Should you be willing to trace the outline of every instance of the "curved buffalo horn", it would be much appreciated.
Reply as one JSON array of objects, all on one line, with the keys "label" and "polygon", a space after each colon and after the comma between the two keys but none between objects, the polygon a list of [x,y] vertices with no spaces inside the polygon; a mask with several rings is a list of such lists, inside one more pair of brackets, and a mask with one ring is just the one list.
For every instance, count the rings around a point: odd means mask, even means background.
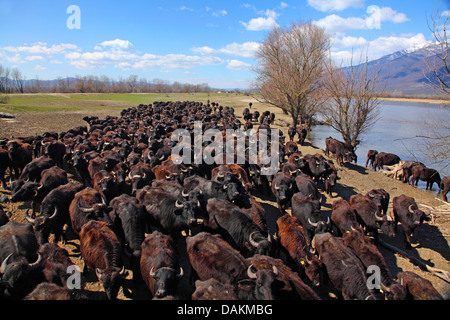
[{"label": "curved buffalo horn", "polygon": [[274,264],[272,267],[273,274],[274,272],[275,277],[279,275],[279,273],[278,269]]},{"label": "curved buffalo horn", "polygon": [[128,177],[131,181],[132,179],[131,172],[129,172]]},{"label": "curved buffalo horn", "polygon": [[219,178],[224,178],[224,174],[222,173],[218,173],[217,176]]},{"label": "curved buffalo horn", "polygon": [[183,197],[189,197],[189,193],[185,193],[185,190],[182,190],[182,193],[181,193]]},{"label": "curved buffalo horn", "polygon": [[164,160],[165,156],[164,154],[158,159],[160,160]]},{"label": "curved buffalo horn", "polygon": [[252,271],[253,267],[253,264],[252,264],[248,267],[247,272],[247,274],[250,279],[256,279],[257,277],[256,273]]},{"label": "curved buffalo horn", "polygon": [[149,273],[149,274],[151,277],[155,277],[156,274],[154,270],[154,267],[152,267]]},{"label": "curved buffalo horn", "polygon": [[368,193],[368,196],[372,198],[376,197],[374,196],[376,195],[372,193]]},{"label": "curved buffalo horn", "polygon": [[168,181],[171,177],[171,174],[167,175],[165,177]]},{"label": "curved buffalo horn", "polygon": [[34,220],[33,218],[29,216],[29,210],[31,209],[27,209],[25,212],[25,217],[28,222],[32,224],[36,223],[35,222],[35,218]]},{"label": "curved buffalo horn", "polygon": [[311,265],[313,261],[307,258],[309,257],[306,255],[305,258],[306,263],[310,265]]},{"label": "curved buffalo horn", "polygon": [[181,266],[180,268],[180,272],[175,276],[178,278],[182,278],[184,274],[183,268]]},{"label": "curved buffalo horn", "polygon": [[351,230],[354,231],[357,229],[352,226],[354,225],[351,225]]},{"label": "curved buffalo horn", "polygon": [[184,204],[180,203],[177,199],[175,203],[176,208],[180,208],[180,209],[184,207]]},{"label": "curved buffalo horn", "polygon": [[275,190],[279,190],[281,188],[275,184],[274,187]]},{"label": "curved buffalo horn", "polygon": [[38,257],[36,261],[32,263],[28,264],[29,268],[33,270],[39,268],[42,264],[44,261],[44,259],[42,255],[38,251]]},{"label": "curved buffalo horn", "polygon": [[258,247],[258,245],[259,243],[253,239],[253,237],[257,232],[255,231],[253,232],[249,235],[249,240],[250,244],[254,247]]},{"label": "curved buffalo horn", "polygon": [[239,172],[238,177],[238,179],[241,180],[242,178],[241,174]]},{"label": "curved buffalo horn", "polygon": [[124,275],[125,273],[125,268],[123,265],[122,268],[120,272],[119,273],[120,275]]},{"label": "curved buffalo horn", "polygon": [[414,213],[414,210],[412,209],[413,205],[409,205],[411,206],[408,206],[408,210],[410,213]]},{"label": "curved buffalo horn", "polygon": [[95,271],[96,274],[99,280],[101,280],[102,276],[102,272],[100,268],[96,268]]},{"label": "curved buffalo horn", "polygon": [[375,213],[374,216],[375,214],[375,219],[378,221],[384,221],[384,216],[383,215],[379,216],[376,211]]},{"label": "curved buffalo horn", "polygon": [[94,207],[88,208],[81,207],[80,203],[77,204],[78,209],[85,213],[95,212],[93,211],[96,209],[92,208]]},{"label": "curved buffalo horn", "polygon": [[59,210],[57,206],[55,206],[55,208],[54,213],[50,216],[48,218],[49,220],[53,220],[57,217]]},{"label": "curved buffalo horn", "polygon": [[0,266],[0,274],[4,274],[4,273],[6,269],[6,267],[8,263],[9,258],[14,254],[12,253],[10,254],[5,258]]},{"label": "curved buffalo horn", "polygon": [[309,219],[311,218],[308,218],[308,223],[314,227],[317,227],[318,226],[318,222],[314,223]]}]

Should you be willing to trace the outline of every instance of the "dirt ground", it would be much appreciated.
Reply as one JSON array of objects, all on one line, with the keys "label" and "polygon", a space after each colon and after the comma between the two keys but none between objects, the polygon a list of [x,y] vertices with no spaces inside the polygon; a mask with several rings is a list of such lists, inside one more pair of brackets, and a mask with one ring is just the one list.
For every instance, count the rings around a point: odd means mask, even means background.
[{"label": "dirt ground", "polygon": [[[331,197],[322,192],[325,197],[322,207],[323,217],[330,216],[332,202],[341,197],[348,200],[352,194],[363,193],[375,188],[383,188],[390,194],[391,202],[393,197],[403,194],[414,197],[420,208],[432,214],[433,220],[417,228],[414,234],[412,249],[406,251],[403,241],[404,237],[400,227],[395,238],[390,238],[383,234],[380,235],[381,239],[405,251],[409,254],[424,261],[432,267],[450,271],[450,252],[449,248],[450,232],[450,205],[436,198],[437,186],[435,185],[432,191],[423,191],[388,177],[383,174],[355,164],[345,163],[342,167],[337,166],[340,179]],[[111,111],[106,109],[102,111],[88,112],[65,112],[23,113],[17,114],[15,119],[0,119],[0,138],[14,136],[26,136],[40,134],[46,131],[63,131],[75,126],[87,124],[81,119],[86,115],[96,115],[103,119],[106,115],[119,116],[119,111]],[[435,287],[446,299],[450,299],[450,284],[431,274],[413,265],[409,260],[380,247],[381,251],[387,261],[392,277],[402,271],[412,271],[432,282]],[[16,221],[26,223],[24,216],[25,210],[31,207],[31,203],[12,203],[6,202],[1,205],[8,211],[12,213],[12,219]],[[79,255],[79,240],[73,239],[64,244],[58,243],[68,251],[73,262],[83,270],[84,263]],[[242,109],[248,106],[249,101],[253,103],[251,111],[257,110],[261,112],[270,108],[249,97],[240,98],[235,108],[235,114],[242,119]],[[91,292],[93,299],[104,299],[102,287],[93,273],[88,279],[85,288]],[[144,286],[133,287],[132,280],[132,273],[128,272],[127,283],[132,291],[132,299],[148,299],[150,295]],[[279,214],[274,197],[262,196],[258,198],[262,203],[268,215],[276,218]],[[280,128],[287,137],[287,127],[290,123],[290,118],[275,108],[276,117],[275,126]],[[307,139],[305,144],[298,149],[304,154],[323,154],[323,150],[313,147]],[[121,290],[118,299],[127,299]],[[11,194],[8,190],[0,189],[0,193]],[[269,230],[273,227],[274,221],[269,221]],[[388,213],[393,211],[391,206]]]}]

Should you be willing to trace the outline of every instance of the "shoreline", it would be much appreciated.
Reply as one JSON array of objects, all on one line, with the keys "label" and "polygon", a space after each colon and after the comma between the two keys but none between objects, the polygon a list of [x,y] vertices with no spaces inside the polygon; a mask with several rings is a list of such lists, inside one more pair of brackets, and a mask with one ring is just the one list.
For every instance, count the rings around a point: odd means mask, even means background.
[{"label": "shoreline", "polygon": [[408,102],[415,103],[422,103],[435,104],[439,104],[450,105],[450,100],[429,99],[421,98],[391,98],[379,97],[376,99],[380,100],[385,101]]}]

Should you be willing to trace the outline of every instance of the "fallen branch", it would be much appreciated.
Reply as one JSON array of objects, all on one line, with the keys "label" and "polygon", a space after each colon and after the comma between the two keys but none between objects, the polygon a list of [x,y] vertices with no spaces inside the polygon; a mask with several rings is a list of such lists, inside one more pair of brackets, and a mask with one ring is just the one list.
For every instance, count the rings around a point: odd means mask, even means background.
[{"label": "fallen branch", "polygon": [[429,266],[422,260],[418,258],[412,256],[400,249],[379,239],[378,243],[385,248],[395,253],[399,254],[410,261],[410,262],[419,267],[423,270],[431,273],[435,276],[447,282],[448,283],[450,283],[450,272]]}]

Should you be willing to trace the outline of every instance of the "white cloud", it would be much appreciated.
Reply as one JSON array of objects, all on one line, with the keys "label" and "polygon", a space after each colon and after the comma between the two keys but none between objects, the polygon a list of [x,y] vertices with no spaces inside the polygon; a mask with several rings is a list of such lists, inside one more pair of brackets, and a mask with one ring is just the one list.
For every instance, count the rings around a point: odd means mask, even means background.
[{"label": "white cloud", "polygon": [[181,6],[180,5],[179,10],[184,11],[193,11],[193,9],[183,5],[184,6]]},{"label": "white cloud", "polygon": [[279,15],[276,11],[268,9],[264,12],[264,13],[266,17],[260,17],[251,19],[248,23],[244,22],[240,21],[240,23],[247,29],[245,30],[254,31],[269,30],[275,28],[279,26],[276,21],[276,20]]},{"label": "white cloud", "polygon": [[235,70],[248,70],[251,66],[251,64],[243,62],[244,61],[234,60],[229,60],[227,66],[228,69]]},{"label": "white cloud", "polygon": [[116,40],[103,41],[100,45],[102,46],[100,47],[98,46],[95,47],[95,49],[101,49],[101,47],[107,47],[111,47],[112,49],[123,50],[129,50],[133,48],[133,46],[131,42],[127,40],[115,39]]},{"label": "white cloud", "polygon": [[221,53],[231,55],[243,57],[253,57],[258,49],[259,49],[260,43],[256,42],[246,42],[241,44],[234,42],[223,47],[219,49],[214,49],[210,47],[206,46],[202,47],[195,47],[190,50],[197,52],[203,55],[212,55]]},{"label": "white cloud", "polygon": [[362,29],[366,29],[367,27],[366,20],[362,18],[358,17],[354,17],[344,18],[335,14],[331,14],[315,22],[319,26],[324,28],[328,32],[342,32],[347,30]]},{"label": "white cloud", "polygon": [[[107,43],[106,45],[112,48],[111,50],[88,52],[81,53],[77,52],[69,53],[65,55],[66,59],[70,60],[70,64],[80,69],[94,69],[103,68],[111,65],[117,68],[128,70],[152,70],[157,69],[162,70],[179,69],[184,70],[200,66],[221,64],[225,61],[220,58],[212,56],[201,56],[177,54],[157,55],[148,53],[140,54],[122,50],[115,50],[114,48],[129,48],[130,46],[117,41],[113,44]],[[105,46],[105,41],[101,44]]]},{"label": "white cloud", "polygon": [[362,50],[363,54],[368,56],[369,60],[377,59],[385,55],[399,51],[414,48],[421,47],[429,43],[429,42],[422,33],[417,34],[398,36],[388,36],[390,37],[383,36],[371,41],[369,41],[362,37],[350,37],[336,38],[332,39],[331,57],[338,63],[343,63],[343,65],[348,65],[353,55],[354,63],[358,61]]},{"label": "white cloud", "polygon": [[257,31],[266,30],[278,27],[279,26],[276,22],[272,17],[262,18],[264,17],[258,17],[260,18],[255,18],[251,19],[248,23],[242,22],[240,23],[247,29],[245,30],[253,31]]},{"label": "white cloud", "polygon": [[211,12],[212,15],[217,17],[224,16],[228,14],[227,10],[221,9],[223,10],[215,10],[210,7],[206,6],[205,8],[207,12]]},{"label": "white cloud", "polygon": [[361,8],[365,7],[364,6],[364,0],[308,0],[308,4],[315,9],[323,12],[332,11],[341,11],[350,7]]},{"label": "white cloud", "polygon": [[34,68],[34,70],[46,70],[47,68],[43,66],[39,65],[36,65]]},{"label": "white cloud", "polygon": [[338,15],[334,14],[329,15],[315,22],[314,23],[326,29],[327,32],[334,33],[345,32],[343,31],[350,30],[377,29],[381,28],[381,22],[385,22],[402,23],[407,21],[410,19],[403,13],[399,13],[391,8],[389,7],[379,7],[374,5],[368,7],[366,13],[369,14],[364,17],[352,17],[344,18]]},{"label": "white cloud", "polygon": [[331,44],[332,48],[348,48],[359,47],[368,43],[368,42],[365,38],[361,37],[360,37],[345,36],[341,38],[335,37],[331,39]]},{"label": "white cloud", "polygon": [[29,56],[24,58],[25,60],[30,61],[44,60],[45,59],[41,56],[35,55],[31,56]]},{"label": "white cloud", "polygon": [[381,21],[390,21],[396,23],[402,23],[407,21],[410,20],[404,13],[396,13],[398,12],[389,7],[382,7],[380,10],[381,17]]},{"label": "white cloud", "polygon": [[41,54],[50,56],[56,54],[63,54],[69,51],[80,51],[80,48],[73,44],[65,43],[60,44],[49,47],[48,48],[47,43],[43,42],[38,42],[30,46],[21,46],[15,47],[9,46],[1,48],[10,52],[16,52],[14,53],[20,52],[37,55]]}]

